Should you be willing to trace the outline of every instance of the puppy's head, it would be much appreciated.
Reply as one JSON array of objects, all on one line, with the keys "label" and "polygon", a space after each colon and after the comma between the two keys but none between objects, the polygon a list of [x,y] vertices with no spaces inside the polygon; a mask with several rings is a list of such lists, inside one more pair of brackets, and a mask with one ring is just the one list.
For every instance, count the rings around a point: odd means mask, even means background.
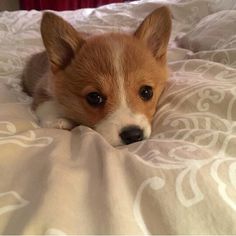
[{"label": "puppy's head", "polygon": [[105,34],[84,39],[72,26],[59,17],[51,13],[44,13],[41,26],[41,31],[43,40],[48,56],[53,74],[51,79],[52,91],[54,97],[61,106],[66,117],[71,119],[80,124],[86,125],[93,128],[101,134],[113,145],[129,144],[149,137],[151,132],[151,124],[157,105],[158,100],[160,95],[163,90],[168,74],[166,64],[166,53],[171,30],[171,19],[169,10],[165,7],[161,7],[147,16],[138,28],[133,35],[119,34],[117,33]]}]

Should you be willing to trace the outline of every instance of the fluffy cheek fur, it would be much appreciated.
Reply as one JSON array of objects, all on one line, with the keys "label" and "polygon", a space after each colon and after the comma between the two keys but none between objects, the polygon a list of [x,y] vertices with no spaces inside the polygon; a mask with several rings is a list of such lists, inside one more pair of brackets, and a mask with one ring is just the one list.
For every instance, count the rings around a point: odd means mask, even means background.
[{"label": "fluffy cheek fur", "polygon": [[93,128],[95,124],[105,117],[108,112],[109,112],[106,107],[102,108],[95,108],[95,109],[89,106],[86,101],[85,96],[82,95],[82,90],[78,85],[77,90],[75,86],[72,90],[70,87],[63,78],[62,80],[54,84],[54,96],[60,105],[62,110],[65,117],[66,118],[68,118],[72,120],[78,124],[82,124],[90,127]]}]

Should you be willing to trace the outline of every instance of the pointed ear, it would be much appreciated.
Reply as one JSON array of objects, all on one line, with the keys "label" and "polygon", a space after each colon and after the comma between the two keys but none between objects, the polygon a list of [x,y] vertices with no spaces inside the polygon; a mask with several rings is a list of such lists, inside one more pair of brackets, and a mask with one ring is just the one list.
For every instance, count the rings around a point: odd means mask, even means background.
[{"label": "pointed ear", "polygon": [[163,60],[164,63],[166,63],[166,56],[167,48],[171,32],[171,24],[172,26],[171,18],[171,14],[168,8],[164,6],[155,10],[145,18],[143,22],[140,25],[134,34],[135,38],[136,37],[145,43],[147,47],[151,50],[154,56],[157,60]]},{"label": "pointed ear", "polygon": [[45,12],[42,19],[41,24],[41,33],[42,37],[48,56],[51,66],[53,72],[56,72],[57,70],[65,68],[70,62],[74,56],[76,51],[82,46],[85,41],[74,28],[60,17],[54,14],[49,12]]}]

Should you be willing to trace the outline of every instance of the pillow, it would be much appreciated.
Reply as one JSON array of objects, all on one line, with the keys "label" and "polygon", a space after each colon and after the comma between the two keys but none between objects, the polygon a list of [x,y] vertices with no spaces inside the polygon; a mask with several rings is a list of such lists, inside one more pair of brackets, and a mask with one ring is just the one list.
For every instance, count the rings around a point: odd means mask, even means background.
[{"label": "pillow", "polygon": [[236,10],[226,10],[215,13],[203,18],[192,30],[183,35],[176,37],[176,42],[178,46],[196,52],[206,50],[224,49],[228,48],[232,48],[236,47],[236,29],[235,25],[236,19]]}]

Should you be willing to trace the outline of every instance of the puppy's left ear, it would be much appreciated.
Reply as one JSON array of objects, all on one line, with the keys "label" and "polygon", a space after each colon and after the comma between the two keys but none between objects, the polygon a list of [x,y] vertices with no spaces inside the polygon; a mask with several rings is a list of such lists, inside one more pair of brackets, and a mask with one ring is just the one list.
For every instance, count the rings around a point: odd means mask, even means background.
[{"label": "puppy's left ear", "polygon": [[134,36],[143,41],[146,45],[151,51],[156,59],[156,60],[160,60],[166,63],[166,54],[169,40],[171,32],[171,28],[172,24],[171,19],[171,15],[170,10],[166,7],[164,6],[155,10],[144,19],[144,20],[140,25],[134,34]]}]

